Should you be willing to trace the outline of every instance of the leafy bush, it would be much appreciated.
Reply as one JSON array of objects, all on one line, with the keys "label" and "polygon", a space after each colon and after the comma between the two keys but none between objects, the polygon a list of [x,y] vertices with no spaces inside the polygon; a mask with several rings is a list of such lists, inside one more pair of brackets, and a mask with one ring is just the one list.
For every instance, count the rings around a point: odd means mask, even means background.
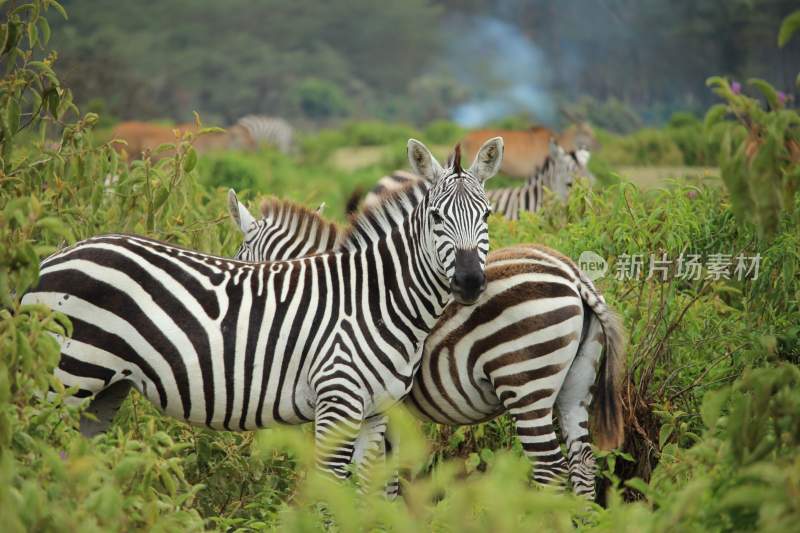
[{"label": "leafy bush", "polygon": [[[713,77],[707,82],[727,102],[711,108],[706,117],[706,126],[722,135],[719,163],[723,180],[730,191],[735,211],[741,219],[755,222],[762,235],[772,236],[776,233],[782,212],[799,213],[795,208],[795,194],[800,188],[800,115],[797,110],[787,109],[776,90],[764,80],[750,80],[750,84],[762,93],[766,104],[766,109],[758,99],[742,94],[740,87],[734,88],[725,78]],[[725,120],[728,113],[734,117],[733,121]]]},{"label": "leafy bush", "polygon": [[690,113],[680,112],[673,114],[669,121],[665,130],[678,147],[682,154],[684,163],[688,165],[700,166],[705,165],[715,165],[719,151],[719,144],[713,142],[706,133],[703,122]]},{"label": "leafy bush", "polygon": [[263,183],[259,166],[235,153],[226,153],[222,152],[202,159],[200,165],[200,172],[203,177],[203,182],[208,186],[214,188],[218,187],[233,188],[238,191],[260,189]]},{"label": "leafy bush", "polygon": [[293,95],[292,103],[304,116],[316,120],[325,120],[346,115],[349,111],[348,100],[339,86],[328,81],[312,78],[299,81],[289,92]]}]

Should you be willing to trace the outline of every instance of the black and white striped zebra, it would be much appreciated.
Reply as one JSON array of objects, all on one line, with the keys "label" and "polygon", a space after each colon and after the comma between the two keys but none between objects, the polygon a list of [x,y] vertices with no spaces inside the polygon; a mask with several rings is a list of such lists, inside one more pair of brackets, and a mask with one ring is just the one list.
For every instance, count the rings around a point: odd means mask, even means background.
[{"label": "black and white striped zebra", "polygon": [[[551,141],[549,154],[542,166],[521,186],[487,190],[487,196],[492,204],[494,211],[512,220],[517,220],[521,211],[535,212],[539,210],[543,204],[545,197],[544,189],[547,188],[565,202],[577,177],[585,176],[592,181],[593,177],[588,170],[590,151],[584,147],[572,152],[567,152],[554,141]],[[385,195],[414,183],[420,182],[421,178],[412,172],[399,170],[381,178],[373,189],[368,192],[363,201],[363,205],[367,207],[379,204]],[[348,209],[351,212],[355,210],[358,198],[351,199]]]},{"label": "black and white striped zebra", "polygon": [[[589,409],[598,372],[600,377],[595,405],[597,421],[593,437],[602,448],[618,447],[623,436],[618,386],[624,360],[624,334],[622,326],[594,286],[569,259],[545,247],[520,245],[490,253],[487,265],[487,288],[476,306],[465,307],[451,302],[427,339],[420,369],[406,403],[424,419],[446,424],[462,425],[479,423],[507,411],[514,416],[524,451],[537,462],[533,477],[545,483],[567,472],[574,491],[593,499],[595,460],[589,442]],[[337,232],[335,224],[323,222],[317,214],[292,205],[293,219],[266,216],[259,220],[239,215],[248,210],[229,192],[231,216],[246,237],[237,254],[255,255],[258,259],[283,259],[287,250],[302,250],[313,255],[329,249],[317,239],[312,243],[299,231],[291,238],[285,226],[300,227],[325,225],[322,234]],[[553,407],[557,409],[568,452],[566,463],[552,428]],[[288,239],[273,247],[266,242],[270,235],[283,235]],[[378,456],[385,445],[371,441],[371,455]],[[396,493],[397,485],[389,487],[390,494]],[[602,351],[606,352],[605,363],[601,366]],[[419,184],[412,189],[425,190]]]},{"label": "black and white striped zebra", "polygon": [[473,303],[485,286],[484,267],[488,248],[487,217],[490,210],[482,183],[496,173],[502,158],[502,139],[488,140],[468,171],[461,168],[459,157],[443,169],[419,141],[409,140],[409,158],[414,169],[434,183],[419,203],[403,192],[357,219],[334,252],[286,261],[248,263],[204,254],[137,236],[109,235],[86,239],[43,260],[37,286],[24,296],[23,303],[42,303],[70,317],[74,330],[71,338],[59,338],[62,356],[55,375],[67,387],[77,386],[76,399],[93,397],[90,409],[99,421],[81,420],[81,432],[91,435],[105,429],[131,385],[170,416],[216,429],[251,430],[276,422],[296,424],[314,421],[319,466],[338,477],[345,477],[359,436],[385,424],[383,412],[407,394],[420,361],[422,342],[451,298]]},{"label": "black and white striped zebra", "polygon": [[269,145],[274,147],[283,153],[290,153],[293,147],[294,131],[293,127],[283,118],[258,115],[247,115],[237,120],[237,125],[241,126],[247,130],[251,138],[256,145]]}]

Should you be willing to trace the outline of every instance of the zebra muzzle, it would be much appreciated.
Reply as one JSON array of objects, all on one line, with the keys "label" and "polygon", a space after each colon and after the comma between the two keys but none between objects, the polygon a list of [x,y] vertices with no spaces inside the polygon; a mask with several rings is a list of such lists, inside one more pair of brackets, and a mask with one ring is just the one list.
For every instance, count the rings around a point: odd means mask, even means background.
[{"label": "zebra muzzle", "polygon": [[474,304],[486,287],[486,277],[477,250],[457,250],[455,257],[455,272],[450,283],[450,288],[454,298],[458,303],[468,305]]}]

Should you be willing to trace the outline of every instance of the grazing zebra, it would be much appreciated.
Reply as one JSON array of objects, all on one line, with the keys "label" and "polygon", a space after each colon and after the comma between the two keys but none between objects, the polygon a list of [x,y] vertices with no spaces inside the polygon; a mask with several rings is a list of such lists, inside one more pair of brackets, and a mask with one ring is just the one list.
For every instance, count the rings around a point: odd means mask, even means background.
[{"label": "grazing zebra", "polygon": [[285,120],[281,118],[258,115],[248,115],[241,118],[237,121],[237,125],[243,127],[249,132],[250,136],[257,145],[267,144],[276,148],[283,153],[290,153],[293,145],[294,130],[290,124]]},{"label": "grazing zebra", "polygon": [[98,420],[82,419],[81,432],[90,436],[106,429],[131,385],[170,416],[216,429],[251,430],[276,422],[295,424],[315,421],[318,466],[337,477],[346,477],[356,443],[385,422],[385,410],[407,394],[422,354],[422,342],[451,298],[473,303],[484,288],[490,206],[485,197],[483,182],[495,174],[502,158],[502,139],[489,140],[468,170],[461,169],[459,156],[443,169],[420,141],[409,140],[409,158],[414,169],[434,183],[420,202],[402,192],[359,217],[334,252],[286,261],[250,263],[203,254],[138,236],[108,235],[84,240],[43,260],[38,285],[23,297],[23,304],[42,303],[69,316],[74,329],[71,338],[58,338],[62,356],[55,375],[67,387],[78,387],[74,399],[93,397],[89,410]]},{"label": "grazing zebra", "polygon": [[[619,446],[623,435],[618,387],[624,361],[624,332],[618,319],[605,303],[602,296],[571,260],[547,248],[520,244],[488,254],[486,290],[475,306],[467,307],[451,302],[426,341],[421,366],[406,402],[421,418],[444,424],[459,425],[480,423],[508,411],[515,418],[518,435],[527,455],[536,461],[533,478],[544,483],[568,473],[574,492],[594,499],[595,460],[589,442],[588,410],[595,392],[596,423],[592,434],[600,447],[607,449]],[[281,202],[270,200],[263,218],[256,221],[229,190],[229,206],[233,220],[246,237],[236,254],[262,260],[286,259],[288,250],[300,250],[308,254],[328,252],[335,239],[319,240],[314,235],[336,233],[337,227],[310,211],[295,205],[283,209],[292,213],[292,218],[272,216]],[[552,412],[555,403],[568,452],[568,464],[564,460],[552,427]],[[371,456],[374,461],[386,445],[371,441]],[[307,233],[286,231],[289,227],[316,227],[310,239]],[[397,481],[387,489],[391,497],[397,493]],[[286,240],[269,240],[271,235],[282,235]],[[598,390],[592,391],[599,370]],[[605,348],[605,364],[599,366]],[[425,190],[420,184],[411,189]]]},{"label": "grazing zebra", "polygon": [[[502,214],[507,218],[517,220],[521,211],[538,211],[543,203],[545,186],[565,201],[577,175],[593,178],[587,167],[590,157],[589,149],[583,148],[568,153],[555,142],[551,141],[549,154],[544,162],[528,180],[525,185],[511,188],[491,189],[487,191],[487,196],[492,204],[495,212]],[[410,172],[399,170],[387,176],[382,177],[371,191],[364,197],[363,206],[373,206],[379,204],[386,194],[421,181],[420,177]],[[354,212],[358,203],[359,192],[348,202],[348,212]]]}]

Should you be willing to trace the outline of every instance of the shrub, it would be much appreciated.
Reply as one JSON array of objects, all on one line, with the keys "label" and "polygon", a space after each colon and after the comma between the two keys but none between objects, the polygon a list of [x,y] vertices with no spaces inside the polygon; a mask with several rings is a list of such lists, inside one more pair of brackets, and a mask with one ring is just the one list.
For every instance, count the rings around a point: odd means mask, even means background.
[{"label": "shrub", "polygon": [[305,116],[314,120],[326,120],[347,115],[349,111],[348,99],[338,85],[327,81],[313,78],[308,78],[299,82],[289,91],[292,96],[293,105]]},{"label": "shrub", "polygon": [[[770,237],[776,233],[782,211],[795,214],[795,194],[800,188],[800,114],[795,110],[786,108],[773,87],[763,80],[750,80],[750,84],[763,94],[766,107],[757,99],[742,94],[740,88],[734,89],[728,81],[719,77],[709,78],[708,83],[727,103],[713,106],[706,116],[706,126],[722,135],[719,163],[724,183],[731,193],[734,208],[740,219],[755,222],[762,236]],[[735,120],[726,120],[726,115],[731,115]]]},{"label": "shrub", "polygon": [[215,188],[219,187],[232,188],[239,191],[260,189],[263,182],[261,169],[251,161],[240,156],[240,154],[223,152],[205,157],[201,160],[199,169],[203,181],[208,187]]}]

